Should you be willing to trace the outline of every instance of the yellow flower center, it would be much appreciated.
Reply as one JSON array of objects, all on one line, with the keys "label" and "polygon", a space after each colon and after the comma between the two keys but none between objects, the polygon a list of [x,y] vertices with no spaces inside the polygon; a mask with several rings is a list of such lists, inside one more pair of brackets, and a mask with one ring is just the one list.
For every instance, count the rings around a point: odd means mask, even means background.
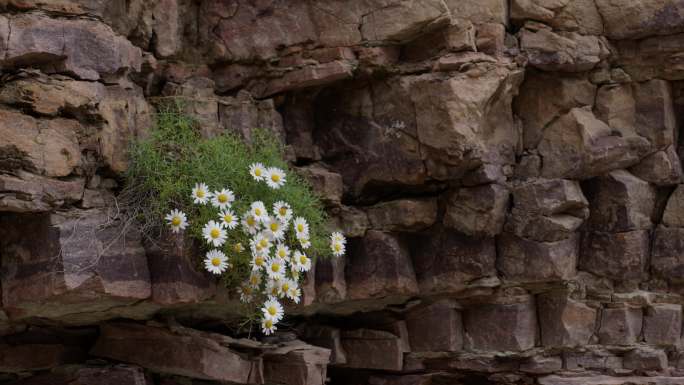
[{"label": "yellow flower center", "polygon": [[262,248],[266,248],[268,245],[268,241],[265,239],[261,239],[259,242],[259,246]]},{"label": "yellow flower center", "polygon": [[172,218],[171,224],[174,226],[180,226],[180,225],[182,221],[180,220],[182,219],[177,216],[176,216]]},{"label": "yellow flower center", "polygon": [[341,249],[341,244],[339,243],[335,243],[334,246],[335,251],[340,251]]},{"label": "yellow flower center", "polygon": [[278,230],[279,226],[277,223],[278,222],[273,222],[270,224],[270,228],[272,232],[274,232]]},{"label": "yellow flower center", "polygon": [[211,259],[211,264],[214,266],[218,267],[221,263],[221,262],[220,258],[216,257],[215,257]]},{"label": "yellow flower center", "polygon": [[272,272],[276,273],[280,271],[281,267],[279,263],[273,263],[271,266],[271,268]]},{"label": "yellow flower center", "polygon": [[259,256],[255,258],[255,265],[258,266],[262,266],[264,262],[264,258]]},{"label": "yellow flower center", "polygon": [[213,228],[210,232],[210,234],[211,238],[216,239],[220,236],[220,230],[216,228]]},{"label": "yellow flower center", "polygon": [[287,213],[287,208],[284,206],[282,206],[281,208],[280,206],[279,213],[281,216],[285,216]]},{"label": "yellow flower center", "polygon": [[243,288],[243,292],[248,295],[252,293],[252,289],[250,287],[246,286],[244,287]]},{"label": "yellow flower center", "polygon": [[254,217],[250,216],[249,216],[246,221],[249,226],[253,226],[255,225],[255,221]]},{"label": "yellow flower center", "polygon": [[255,210],[254,211],[257,216],[261,216],[262,212],[260,208],[255,208]]},{"label": "yellow flower center", "polygon": [[280,175],[274,173],[274,174],[271,175],[271,179],[272,181],[277,183],[278,182],[279,182],[281,178]]},{"label": "yellow flower center", "polygon": [[198,191],[197,189],[196,196],[199,198],[204,198],[205,196],[205,192],[203,190],[199,189]]},{"label": "yellow flower center", "polygon": [[273,327],[273,323],[272,320],[268,319],[265,322],[265,326],[268,330],[269,329]]},{"label": "yellow flower center", "polygon": [[223,217],[223,218],[226,223],[230,223],[234,220],[233,219],[232,215],[228,214]]},{"label": "yellow flower center", "polygon": [[225,203],[229,200],[228,199],[227,195],[223,194],[219,194],[217,198],[217,200],[221,203]]},{"label": "yellow flower center", "polygon": [[282,286],[282,290],[283,292],[287,292],[289,289],[289,284],[285,283]]},{"label": "yellow flower center", "polygon": [[254,174],[258,177],[260,177],[262,174],[262,170],[260,168],[256,168],[254,171]]},{"label": "yellow flower center", "polygon": [[250,282],[252,285],[256,285],[258,282],[258,277],[254,275],[250,277]]},{"label": "yellow flower center", "polygon": [[278,287],[273,287],[271,291],[271,295],[273,296],[277,296],[279,294],[278,291]]},{"label": "yellow flower center", "polygon": [[306,255],[301,255],[300,258],[300,262],[302,265],[306,264],[308,259]]},{"label": "yellow flower center", "polygon": [[286,253],[285,249],[279,249],[278,252],[278,256],[282,258],[285,258],[286,254]]},{"label": "yellow flower center", "polygon": [[271,305],[272,306],[269,306],[267,310],[268,312],[271,316],[275,316],[277,314],[277,310],[275,306]]},{"label": "yellow flower center", "polygon": [[304,230],[304,225],[300,223],[297,226],[297,231],[299,232],[303,232]]}]

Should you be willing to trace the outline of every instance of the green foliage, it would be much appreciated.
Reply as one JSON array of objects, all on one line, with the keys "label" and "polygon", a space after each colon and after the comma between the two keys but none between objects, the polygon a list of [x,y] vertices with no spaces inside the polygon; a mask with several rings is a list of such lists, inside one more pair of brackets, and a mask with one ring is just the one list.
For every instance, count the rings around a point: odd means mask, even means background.
[{"label": "green foliage", "polygon": [[[236,200],[231,209],[241,218],[253,201],[262,201],[270,211],[274,203],[281,200],[290,204],[296,216],[304,216],[310,225],[312,247],[307,252],[313,257],[330,256],[327,236],[324,234],[326,217],[319,199],[305,180],[290,170],[283,158],[283,150],[276,139],[265,130],[255,130],[251,143],[247,143],[238,136],[228,133],[209,139],[201,138],[196,120],[182,112],[182,107],[177,102],[160,108],[156,118],[156,125],[148,137],[137,141],[132,145],[130,165],[126,175],[126,187],[122,195],[128,203],[136,207],[135,214],[148,235],[156,236],[165,229],[164,216],[174,209],[179,209],[186,213],[190,221],[189,234],[209,251],[210,247],[202,238],[202,228],[210,220],[219,221],[216,207],[192,204],[191,192],[196,183],[205,182],[211,191],[227,188],[235,192]],[[228,285],[234,286],[249,276],[251,255],[249,249],[249,238],[239,225],[236,229],[228,231],[228,242],[221,248],[234,266],[224,276]],[[265,183],[255,181],[249,174],[249,166],[255,162],[284,169],[287,174],[285,185],[277,190],[269,188]],[[242,253],[236,253],[232,247],[239,242],[246,248]]]}]

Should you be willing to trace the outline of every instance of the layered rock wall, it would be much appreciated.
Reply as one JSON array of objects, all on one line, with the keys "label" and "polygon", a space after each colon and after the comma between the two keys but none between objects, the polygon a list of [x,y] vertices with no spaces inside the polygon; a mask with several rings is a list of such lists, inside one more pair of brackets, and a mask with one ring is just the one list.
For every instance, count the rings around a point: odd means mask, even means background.
[{"label": "layered rock wall", "polygon": [[[679,132],[684,121],[684,3],[680,0],[152,0],[0,0],[0,286],[0,381],[15,384],[197,384],[226,383],[391,385],[466,384],[614,385],[618,384],[683,384],[682,313],[684,278],[684,193]],[[231,130],[249,139],[254,127],[267,128],[285,143],[289,162],[318,189],[334,222],[350,237],[347,257],[318,261],[306,284],[303,305],[288,310],[288,324],[272,339],[235,331],[240,319],[236,295],[199,269],[187,244],[172,238],[155,245],[145,242],[135,224],[120,219],[117,195],[127,166],[126,145],[151,129],[155,100],[181,96],[207,137]]]}]

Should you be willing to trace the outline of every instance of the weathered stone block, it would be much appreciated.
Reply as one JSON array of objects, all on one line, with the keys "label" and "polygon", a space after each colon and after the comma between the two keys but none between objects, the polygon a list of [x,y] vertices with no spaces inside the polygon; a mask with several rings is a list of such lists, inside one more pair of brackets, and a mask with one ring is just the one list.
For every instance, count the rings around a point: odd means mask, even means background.
[{"label": "weathered stone block", "polygon": [[576,301],[567,297],[566,293],[550,293],[537,296],[537,302],[542,345],[549,347],[570,347],[588,345],[594,332],[597,318],[597,310],[588,306],[581,302]]},{"label": "weathered stone block", "polygon": [[349,249],[347,254],[348,262],[346,267],[347,299],[354,300],[390,296],[409,296],[418,293],[416,277],[407,248],[397,236],[387,233],[373,230],[366,232],[366,236],[359,240],[352,240],[349,244]]},{"label": "weathered stone block", "polygon": [[51,369],[61,365],[75,363],[79,362],[85,358],[85,352],[78,348],[52,344],[36,344],[12,345],[0,344],[0,372],[16,373]]},{"label": "weathered stone block", "polygon": [[672,193],[669,198],[663,214],[662,224],[668,227],[684,227],[684,185],[678,185]]},{"label": "weathered stone block", "polygon": [[605,32],[608,37],[615,40],[632,39],[654,35],[666,35],[684,30],[682,24],[684,20],[684,5],[676,0],[641,0],[637,1],[625,0],[597,0],[596,4],[604,20]]},{"label": "weathered stone block", "polygon": [[462,349],[463,343],[463,327],[460,312],[455,309],[453,304],[446,301],[441,301],[421,308],[413,309],[406,315],[406,322],[410,341],[411,351],[415,352],[438,351],[457,351]]},{"label": "weathered stone block", "polygon": [[595,232],[583,234],[582,251],[579,265],[580,269],[600,276],[618,280],[631,279],[641,279],[644,275],[650,249],[649,231],[644,230],[615,233],[601,233]]},{"label": "weathered stone block", "polygon": [[341,201],[343,192],[343,183],[341,175],[336,173],[331,172],[321,166],[315,165],[299,168],[298,170],[311,185],[313,188],[319,195],[324,203],[328,205],[335,206],[339,205]]},{"label": "weathered stone block", "polygon": [[76,366],[63,368],[60,368],[51,373],[40,374],[28,377],[14,382],[17,385],[81,385],[90,384],[113,385],[153,385],[152,381],[141,368],[133,366],[119,365],[114,366],[94,367],[80,367]]},{"label": "weathered stone block", "polygon": [[680,283],[684,282],[684,229],[680,228],[667,228],[659,225],[654,234],[651,261],[651,266],[654,274],[667,280],[673,283]]},{"label": "weathered stone block", "polygon": [[664,371],[668,366],[667,354],[664,351],[646,347],[639,347],[625,354],[624,359],[624,368],[635,370],[639,372],[652,371]]},{"label": "weathered stone block", "polygon": [[643,334],[645,342],[652,345],[664,345],[679,346],[681,337],[682,323],[682,306],[678,304],[656,304],[646,308],[644,316],[643,329]]},{"label": "weathered stone block", "polygon": [[365,329],[360,329],[356,330],[342,332],[342,346],[347,356],[347,367],[363,369],[374,369],[396,371],[402,370],[403,366],[403,353],[402,344],[399,338],[391,333],[382,331]]},{"label": "weathered stone block", "polygon": [[285,344],[276,349],[266,352],[263,363],[264,379],[266,383],[294,385],[323,385],[326,381],[327,366],[330,360],[330,351],[329,349],[308,345],[300,341],[294,341]]},{"label": "weathered stone block", "polygon": [[524,351],[535,346],[537,330],[537,322],[535,305],[533,299],[529,298],[521,302],[511,303],[483,304],[472,306],[464,311],[465,346],[466,350],[485,351]]},{"label": "weathered stone block", "polygon": [[388,202],[384,202],[371,207],[367,210],[368,216],[371,226],[375,229],[386,231],[418,231],[423,230],[431,226],[435,223],[437,216],[437,202],[434,200],[403,199]]},{"label": "weathered stone block", "polygon": [[554,242],[540,242],[518,237],[512,234],[505,233],[496,239],[498,252],[497,267],[505,279],[510,281],[533,282],[558,281],[566,280],[575,276],[579,249],[579,236],[575,233],[566,239]]},{"label": "weathered stone block", "polygon": [[331,365],[339,365],[346,364],[347,360],[346,355],[341,343],[341,333],[340,329],[326,326],[310,325],[304,325],[303,330],[304,339],[308,342],[316,346],[320,346],[329,349],[331,353],[329,361]]},{"label": "weathered stone block", "polygon": [[449,197],[444,218],[444,225],[465,234],[478,237],[492,237],[502,231],[509,200],[509,192],[507,188],[497,184],[487,184],[489,185],[467,188],[461,188]]},{"label": "weathered stone block", "polygon": [[540,374],[551,373],[559,371],[563,368],[563,361],[561,357],[555,356],[548,357],[542,356],[534,356],[523,362],[520,366],[520,370],[523,372],[535,374]]},{"label": "weathered stone block", "polygon": [[669,146],[666,150],[657,152],[644,158],[640,163],[630,169],[632,174],[641,179],[659,186],[665,186],[679,184],[682,180],[682,169],[681,162],[673,146]]},{"label": "weathered stone block", "polygon": [[[645,82],[634,84],[634,95],[636,103],[636,128],[638,134],[648,139],[651,144],[656,147],[662,149],[674,143],[676,121],[674,116],[671,87],[667,81],[659,79],[656,79]],[[684,4],[680,7],[684,12]]]},{"label": "weathered stone block", "polygon": [[19,170],[15,170],[13,175],[0,174],[0,211],[21,212],[44,212],[77,202],[84,196],[85,179],[81,178],[64,181],[32,174]]},{"label": "weathered stone block", "polygon": [[628,345],[638,342],[641,331],[643,320],[643,313],[641,308],[625,307],[620,308],[603,308],[601,314],[601,323],[598,332],[598,336],[601,344]]}]

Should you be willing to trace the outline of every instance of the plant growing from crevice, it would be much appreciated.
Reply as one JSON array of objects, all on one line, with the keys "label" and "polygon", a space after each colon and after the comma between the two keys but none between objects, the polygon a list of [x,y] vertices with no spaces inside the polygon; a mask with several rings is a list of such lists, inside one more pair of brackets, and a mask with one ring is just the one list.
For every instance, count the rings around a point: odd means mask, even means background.
[{"label": "plant growing from crevice", "polygon": [[124,204],[139,223],[144,234],[152,241],[162,236],[188,236],[196,241],[205,256],[201,264],[209,271],[220,276],[225,286],[239,290],[242,301],[251,305],[250,318],[261,308],[262,329],[267,334],[271,333],[282,316],[282,307],[279,301],[286,298],[298,303],[301,295],[300,283],[311,265],[311,258],[344,254],[346,241],[340,233],[325,234],[326,216],[319,198],[304,179],[289,170],[280,144],[267,130],[254,130],[250,143],[229,132],[209,139],[200,136],[198,121],[183,112],[182,102],[174,101],[159,106],[155,126],[147,136],[134,142],[130,150],[130,165],[126,174],[126,185],[121,195]]}]

